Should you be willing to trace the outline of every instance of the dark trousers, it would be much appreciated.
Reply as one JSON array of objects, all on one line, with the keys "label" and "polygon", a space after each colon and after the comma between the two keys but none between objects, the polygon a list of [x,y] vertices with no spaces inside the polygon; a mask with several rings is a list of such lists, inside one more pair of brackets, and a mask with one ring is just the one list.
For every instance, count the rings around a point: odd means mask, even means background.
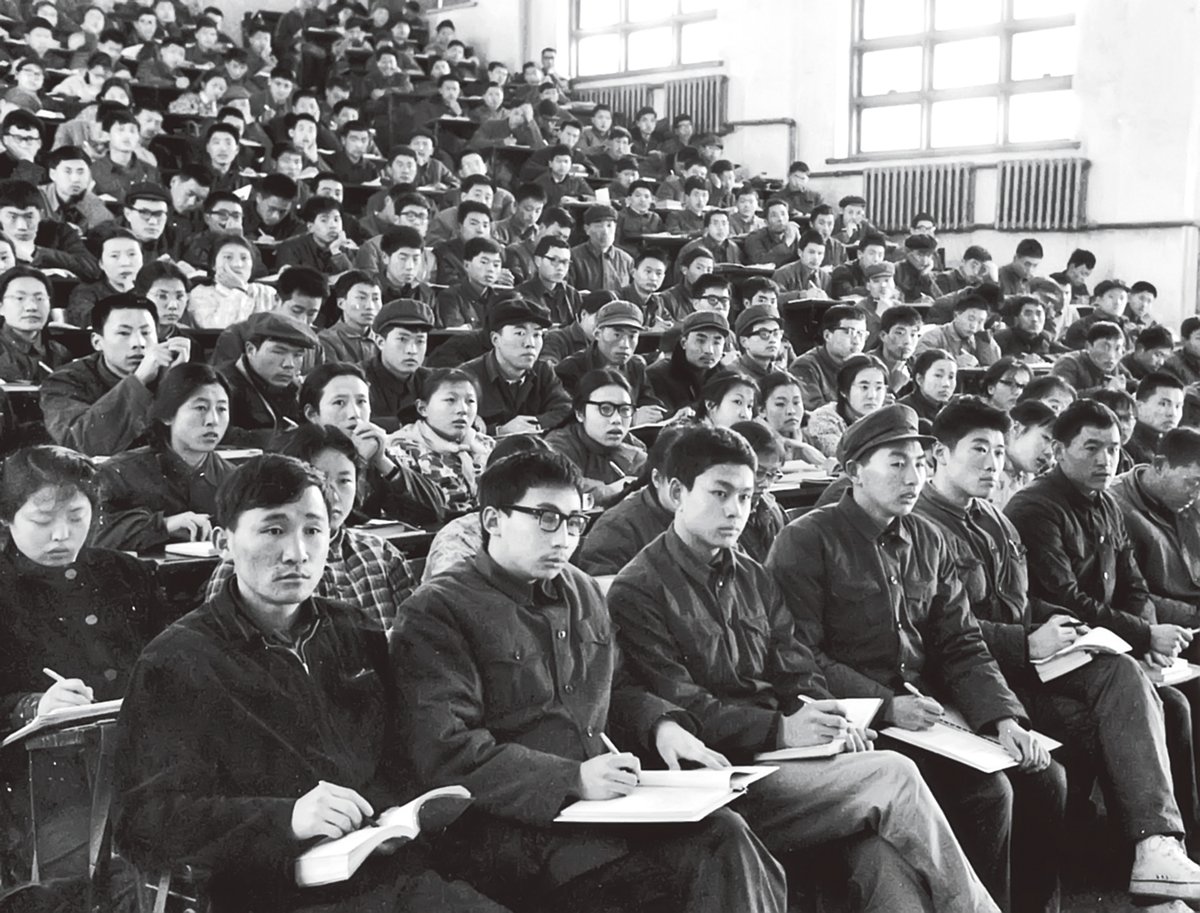
[{"label": "dark trousers", "polygon": [[978,876],[1002,910],[1017,913],[1057,913],[1059,906],[1059,873],[1067,788],[1065,770],[1055,761],[1042,772],[1026,773],[1013,769],[997,774],[984,774],[966,766],[884,737],[879,745],[900,752],[913,759],[940,804]]},{"label": "dark trousers", "polygon": [[727,913],[735,911],[786,912],[786,881],[783,869],[737,813],[722,808],[696,824],[625,827],[551,825],[540,827],[478,813],[465,815],[444,837],[436,852],[444,869],[467,881],[483,893],[514,910],[583,913],[613,913],[622,909],[686,913]]},{"label": "dark trousers", "polygon": [[[1086,764],[1100,777],[1108,803],[1126,839],[1133,843],[1152,835],[1183,835],[1184,825],[1173,789],[1162,702],[1136,661],[1127,656],[1096,655],[1091,662],[1024,695],[1034,726],[1083,754]],[[1194,768],[1190,779],[1195,786]]]},{"label": "dark trousers", "polygon": [[1163,704],[1165,732],[1175,797],[1187,833],[1194,841],[1200,833],[1200,783],[1197,772],[1197,759],[1200,755],[1200,746],[1196,743],[1200,734],[1200,726],[1196,726],[1196,714],[1200,712],[1200,695],[1195,688],[1200,682],[1194,681],[1179,687],[1157,687],[1156,691]]}]

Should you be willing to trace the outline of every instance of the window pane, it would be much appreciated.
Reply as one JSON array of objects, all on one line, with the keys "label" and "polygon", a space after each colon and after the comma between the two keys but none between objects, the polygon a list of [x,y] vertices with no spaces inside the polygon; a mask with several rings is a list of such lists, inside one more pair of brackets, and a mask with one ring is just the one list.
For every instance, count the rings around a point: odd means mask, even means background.
[{"label": "window pane", "polygon": [[603,27],[619,23],[621,17],[620,0],[578,0],[579,18],[579,29],[586,30]]},{"label": "window pane", "polygon": [[983,25],[997,22],[1000,17],[1000,0],[935,0],[935,19],[934,26],[938,31]]},{"label": "window pane", "polygon": [[1009,108],[1008,141],[1012,143],[1034,142],[1075,138],[1078,118],[1077,101],[1073,91],[1061,91],[1017,94],[1010,97]]},{"label": "window pane", "polygon": [[614,33],[581,38],[578,42],[578,75],[583,76],[614,73],[621,71],[620,56],[620,36]]},{"label": "window pane", "polygon": [[1074,26],[1055,29],[1048,29],[1014,34],[1012,40],[1012,76],[1013,80],[1036,79],[1049,76],[1074,75],[1076,67],[1077,32]]},{"label": "window pane", "polygon": [[860,151],[864,153],[914,149],[920,147],[921,110],[919,105],[900,105],[896,106],[863,109],[860,116]]},{"label": "window pane", "polygon": [[920,33],[925,30],[924,7],[924,0],[864,0],[862,25],[864,38],[868,39]]},{"label": "window pane", "polygon": [[681,12],[686,14],[690,13],[717,9],[717,0],[681,0]]},{"label": "window pane", "polygon": [[1000,41],[998,37],[982,38],[935,44],[934,51],[933,88],[938,89],[956,88],[996,83],[999,77]]},{"label": "window pane", "polygon": [[863,53],[862,58],[862,95],[882,95],[891,92],[907,92],[920,90],[922,85],[922,48],[912,47]]},{"label": "window pane", "polygon": [[[631,0],[628,5],[628,21],[635,22],[663,20],[673,15],[676,10],[676,0]],[[580,0],[585,5],[591,0]]]},{"label": "window pane", "polygon": [[1019,19],[1052,17],[1077,13],[1078,0],[1013,0],[1013,19]]},{"label": "window pane", "polygon": [[720,60],[719,33],[716,19],[696,23],[683,25],[681,29],[681,63],[686,64]]},{"label": "window pane", "polygon": [[671,66],[674,62],[674,46],[673,29],[668,26],[637,31],[629,33],[627,47],[628,55],[627,70],[650,69]]},{"label": "window pane", "polygon": [[931,109],[931,145],[936,148],[996,144],[997,98],[991,97],[954,100],[934,103]]}]

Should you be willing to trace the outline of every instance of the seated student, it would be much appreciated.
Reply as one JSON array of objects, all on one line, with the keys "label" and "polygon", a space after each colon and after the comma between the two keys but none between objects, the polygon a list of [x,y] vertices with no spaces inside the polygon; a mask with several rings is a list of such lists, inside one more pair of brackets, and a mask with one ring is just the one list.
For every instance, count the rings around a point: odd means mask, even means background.
[{"label": "seated student", "polygon": [[1140,280],[1133,283],[1129,291],[1129,297],[1124,316],[1130,321],[1130,328],[1135,340],[1140,332],[1151,327],[1160,325],[1154,318],[1152,312],[1158,294],[1157,289],[1151,282]]},{"label": "seated student", "polygon": [[697,402],[706,383],[716,375],[729,372],[721,365],[730,331],[727,320],[723,315],[714,311],[703,310],[690,313],[679,323],[680,335],[669,356],[660,358],[647,369],[647,378],[657,399],[663,403],[668,417],[673,417]]},{"label": "seated student", "polygon": [[1033,400],[1046,404],[1057,415],[1066,409],[1077,397],[1077,393],[1074,387],[1061,378],[1053,374],[1036,376],[1026,387],[1018,402]]},{"label": "seated student", "polygon": [[613,129],[621,129],[631,141],[631,134],[624,128],[613,128],[613,112],[611,107],[604,103],[599,103],[594,107],[590,116],[590,125],[583,129],[578,146],[578,150],[585,155],[595,158],[599,153],[603,151]]},{"label": "seated student", "polygon": [[189,323],[197,328],[222,330],[249,318],[252,314],[275,310],[279,306],[276,292],[271,286],[252,281],[254,248],[248,241],[238,235],[228,235],[215,239],[210,270],[211,281],[195,285],[189,294],[187,312]]},{"label": "seated student", "polygon": [[459,192],[453,195],[457,197],[453,203],[440,210],[431,221],[426,236],[428,242],[435,245],[459,235],[458,207],[462,202],[471,201],[484,204],[487,208],[490,220],[495,221],[493,210],[495,195],[495,186],[486,174],[471,174],[466,177]]},{"label": "seated student", "polygon": [[98,120],[101,131],[110,137],[106,153],[93,161],[91,167],[94,191],[99,195],[110,195],[122,202],[131,185],[142,183],[161,184],[158,171],[135,153],[139,144],[140,128],[136,119],[127,109],[111,108],[101,113]]},{"label": "seated student", "polygon": [[558,116],[559,109],[537,104],[538,121],[543,122],[542,132],[551,145],[539,149],[527,157],[518,174],[519,179],[533,181],[546,172],[562,147],[568,150],[572,160],[569,172],[574,175],[595,174],[596,169],[587,156],[582,153],[577,147],[582,131],[582,125],[568,115],[557,128],[549,126],[549,122]]},{"label": "seated student", "polygon": [[[568,904],[584,890],[588,896],[647,908],[694,911],[773,908],[783,904],[783,874],[739,816],[723,808],[696,824],[650,835],[626,829],[597,843],[599,832],[587,827],[559,830],[550,822],[573,799],[604,799],[629,792],[638,763],[635,755],[606,753],[600,734],[605,730],[629,733],[639,749],[675,766],[682,760],[717,765],[719,758],[666,714],[675,707],[636,688],[617,670],[614,644],[581,646],[583,633],[611,625],[598,584],[567,563],[585,526],[577,471],[561,456],[534,453],[514,455],[489,467],[479,486],[485,551],[426,583],[404,606],[406,623],[391,643],[401,702],[413,711],[399,719],[403,745],[423,784],[462,783],[476,796],[476,804],[440,841],[442,856],[474,884],[504,902],[557,898]],[[573,687],[587,731],[571,723],[572,737],[563,738],[551,652],[526,618],[531,592],[546,614],[571,616],[563,648],[574,658]],[[475,658],[492,649],[511,654],[517,643],[533,673],[517,691],[496,679],[514,672]],[[468,685],[486,675],[489,686]]]},{"label": "seated student", "polygon": [[988,405],[1006,414],[1015,406],[1024,390],[1033,378],[1032,370],[1020,360],[1010,356],[1006,356],[989,366],[980,379],[979,394]]},{"label": "seated student", "polygon": [[43,142],[43,124],[34,114],[21,108],[8,111],[0,122],[0,136],[2,136],[3,150],[0,154],[0,180],[18,180],[38,186],[46,181],[46,171],[36,160]]},{"label": "seated student", "polygon": [[777,268],[798,259],[801,232],[798,226],[789,221],[789,205],[784,199],[770,198],[765,205],[766,224],[762,228],[748,232],[742,241],[746,264],[772,264]]},{"label": "seated student", "polygon": [[1044,304],[1038,298],[1027,295],[1019,295],[1005,301],[1002,312],[1003,319],[1009,325],[995,332],[993,338],[1003,356],[1013,356],[1032,363],[1048,361],[1050,357],[1068,351],[1066,346],[1059,344],[1045,327],[1046,317]]},{"label": "seated student", "polygon": [[1126,337],[1119,325],[1108,321],[1099,321],[1088,328],[1086,338],[1086,348],[1082,351],[1068,353],[1058,358],[1051,369],[1052,373],[1070,384],[1082,398],[1102,389],[1125,391],[1131,379],[1120,359],[1125,353]]},{"label": "seated student", "polygon": [[959,299],[954,306],[954,318],[950,323],[938,326],[929,326],[923,332],[916,349],[917,354],[929,349],[942,349],[951,353],[959,367],[988,367],[1001,357],[1000,349],[986,326],[989,313],[986,300],[978,295],[968,295]]},{"label": "seated student", "polygon": [[444,492],[449,513],[456,515],[474,510],[479,477],[497,442],[493,438],[476,430],[474,426],[480,397],[478,384],[474,377],[461,370],[452,368],[425,372],[415,406],[417,419],[400,427],[386,438],[388,449],[401,451],[423,476],[437,483]]},{"label": "seated student", "polygon": [[[166,620],[166,610],[151,570],[132,556],[87,544],[93,517],[99,514],[99,492],[92,462],[62,447],[40,446],[20,450],[6,458],[0,477],[0,516],[5,526],[4,548],[0,550],[0,578],[4,585],[0,626],[0,727],[7,733],[48,712],[122,697],[139,652]],[[57,752],[46,766],[53,770],[43,782],[37,822],[38,873],[42,879],[87,878],[91,781],[82,753]],[[0,866],[18,883],[30,878],[30,797],[22,750],[5,765],[0,800],[6,824],[0,835]],[[43,670],[53,669],[66,677],[52,683]],[[8,905],[21,906],[20,899],[9,896]]]},{"label": "seated student", "polygon": [[971,245],[964,251],[962,259],[958,267],[937,273],[936,283],[942,295],[951,294],[969,288],[973,288],[989,280],[992,256],[988,250],[978,245]]},{"label": "seated student", "polygon": [[186,275],[170,260],[155,260],[145,265],[139,272],[134,288],[134,292],[151,300],[155,306],[158,337],[161,342],[176,336],[186,336],[194,339],[192,328],[185,326],[181,322],[185,316],[188,296]]},{"label": "seated student", "polygon": [[667,214],[665,230],[671,234],[698,235],[706,228],[705,215],[709,197],[709,186],[706,178],[698,177],[687,177],[683,184],[682,209],[672,209]]},{"label": "seated student", "polygon": [[53,297],[52,283],[42,272],[32,267],[17,265],[0,274],[0,380],[11,383],[40,383],[56,370],[72,360],[72,355],[65,347],[49,338],[48,325]]},{"label": "seated student", "polygon": [[469,148],[478,150],[491,149],[512,145],[526,146],[545,154],[547,147],[547,138],[532,105],[526,102],[520,102],[504,112],[504,116],[484,121],[469,142]]},{"label": "seated student", "polygon": [[637,180],[630,185],[625,203],[617,217],[616,236],[616,243],[627,249],[632,251],[635,245],[644,235],[660,232],[663,228],[663,218],[653,210],[653,185],[647,181]]},{"label": "seated student", "polygon": [[109,455],[123,451],[145,431],[154,389],[163,370],[190,359],[191,341],[182,335],[159,343],[156,332],[156,311],[152,302],[128,292],[101,299],[92,310],[91,325],[95,354],[65,364],[42,382],[40,404],[51,440],[90,455]]},{"label": "seated student", "polygon": [[759,394],[758,386],[751,378],[727,369],[716,373],[706,380],[696,400],[689,409],[681,410],[674,420],[688,424],[701,424],[711,427],[729,427],[737,423],[751,420]]},{"label": "seated student", "polygon": [[550,364],[539,360],[545,329],[551,325],[548,314],[538,306],[517,297],[498,302],[488,310],[486,325],[493,348],[487,353],[464,363],[461,368],[478,380],[481,395],[478,417],[490,434],[499,435],[550,431],[565,423],[571,414],[571,401]]},{"label": "seated student", "polygon": [[616,212],[608,205],[594,205],[587,208],[584,215],[585,232],[588,240],[571,248],[572,262],[567,281],[579,291],[618,290],[630,282],[633,270],[633,257],[615,245]]},{"label": "seated student", "polygon": [[906,253],[903,260],[895,266],[895,284],[904,302],[927,302],[940,297],[947,292],[939,286],[935,269],[937,254],[937,242],[935,238],[922,234],[911,234],[904,243]]},{"label": "seated student", "polygon": [[[175,259],[191,267],[196,274],[210,270],[216,246],[226,237],[244,237],[243,226],[244,213],[240,199],[230,191],[215,190],[204,198],[202,206],[203,228],[198,231],[184,230],[176,239]],[[267,276],[267,270],[256,248],[252,244],[252,259],[251,278]]]},{"label": "seated student", "polygon": [[442,285],[452,286],[463,281],[465,271],[466,247],[473,239],[484,239],[490,241],[500,250],[500,246],[490,239],[491,214],[490,206],[480,201],[467,200],[459,204],[457,210],[458,234],[455,238],[438,243],[433,248],[437,263],[436,281]]},{"label": "seated student", "polygon": [[764,561],[778,533],[787,523],[786,515],[769,490],[782,474],[781,467],[786,455],[786,444],[771,427],[759,420],[735,422],[729,429],[744,438],[756,456],[754,487],[748,519],[738,539],[738,548],[759,563]]},{"label": "seated student", "polygon": [[837,400],[818,407],[810,414],[804,437],[826,458],[836,457],[842,439],[848,427],[863,417],[883,407],[886,403],[888,391],[886,367],[875,356],[860,354],[848,357],[837,372]]},{"label": "seated student", "polygon": [[1096,286],[1096,295],[1090,300],[1094,310],[1086,316],[1080,318],[1068,326],[1062,340],[1067,347],[1073,349],[1081,349],[1085,347],[1087,332],[1090,327],[1101,321],[1117,324],[1126,335],[1127,348],[1131,348],[1135,334],[1133,325],[1125,315],[1126,306],[1128,298],[1128,287],[1119,280],[1105,280]]},{"label": "seated student", "polygon": [[[556,362],[555,371],[568,393],[573,395],[582,377],[593,370],[608,369],[621,374],[629,384],[634,407],[634,425],[660,422],[664,416],[663,408],[654,395],[646,376],[646,365],[644,359],[635,353],[644,319],[641,311],[636,305],[618,299],[606,301],[596,310],[591,340],[584,349],[568,355]],[[590,293],[584,304],[603,301],[612,293]]]},{"label": "seated student", "polygon": [[958,366],[956,361],[948,351],[939,349],[927,349],[915,356],[913,363],[913,390],[896,401],[913,409],[921,420],[931,423],[941,409],[950,401],[956,391]]},{"label": "seated student", "polygon": [[1031,294],[1030,282],[1035,276],[1039,265],[1044,256],[1042,245],[1036,239],[1026,238],[1018,243],[1011,262],[1000,267],[998,271],[998,282],[1005,296]]},{"label": "seated student", "polygon": [[[317,838],[336,837],[356,829],[376,813],[364,794],[381,809],[404,801],[417,790],[400,778],[387,756],[394,725],[382,634],[340,603],[344,590],[330,598],[314,595],[325,578],[337,507],[327,506],[323,472],[292,457],[273,454],[248,460],[221,488],[216,499],[219,549],[232,566],[230,578],[216,594],[154,641],[138,663],[119,723],[116,780],[115,839],[122,852],[151,871],[169,871],[187,861],[203,867],[214,904],[244,904],[279,913],[330,903],[341,911],[392,910],[502,911],[464,885],[445,883],[430,870],[423,850],[414,845],[367,863],[352,879],[319,890],[320,900],[294,884],[293,867],[299,852]],[[271,649],[246,649],[264,638],[287,645],[304,642],[304,665]],[[247,827],[247,807],[276,811]],[[285,535],[265,536],[266,526],[278,527]]]},{"label": "seated student", "polygon": [[88,245],[94,251],[101,275],[99,281],[78,285],[71,290],[66,311],[66,320],[74,326],[85,327],[89,325],[91,312],[96,302],[103,298],[132,291],[138,274],[144,264],[143,248],[131,232],[112,223],[106,223],[89,237]]},{"label": "seated student", "polygon": [[47,219],[68,223],[79,232],[88,232],[104,222],[113,220],[114,216],[104,203],[91,189],[91,176],[90,159],[78,146],[64,145],[54,149],[46,159],[50,182],[39,188],[42,210]]},{"label": "seated student", "polygon": [[888,386],[891,393],[896,396],[912,381],[910,361],[915,351],[923,326],[922,314],[916,308],[906,305],[895,305],[884,310],[879,320],[877,343],[866,351],[880,360],[888,370]]},{"label": "seated student", "polygon": [[[679,281],[661,293],[660,299],[663,304],[663,319],[675,322],[680,321],[695,309],[693,303],[699,296],[697,286],[703,277],[713,274],[715,263],[711,251],[704,247],[697,247],[678,258],[677,265],[681,275]],[[715,276],[715,281],[729,291],[729,281]]]},{"label": "seated student", "polygon": [[[316,271],[305,267],[291,267],[282,271],[276,285],[277,309],[298,322],[311,328],[328,294],[328,288],[325,277]],[[245,320],[226,327],[217,338],[209,362],[220,371],[232,366],[244,353],[250,325],[256,319],[254,314]],[[305,373],[320,361],[320,348],[304,351],[301,373]]]},{"label": "seated student", "polygon": [[[1200,384],[1200,316],[1193,315],[1183,319],[1180,330],[1180,347],[1162,364],[1162,370],[1175,376],[1193,390]],[[1192,420],[1190,400],[1185,424],[1196,424]]]},{"label": "seated student", "polygon": [[[877,722],[916,730],[927,728],[941,715],[941,706],[931,698],[906,693],[904,684],[951,700],[973,729],[993,732],[1019,767],[1004,774],[979,774],[919,752],[911,754],[954,824],[964,849],[1002,909],[1009,909],[1010,885],[1014,909],[1040,909],[1057,898],[1057,813],[1066,796],[1063,771],[1024,727],[1028,716],[987,650],[955,570],[954,555],[926,520],[910,516],[924,481],[926,437],[919,434],[917,414],[900,404],[882,408],[850,428],[838,453],[851,485],[838,502],[800,517],[781,532],[766,562],[798,627],[798,635],[811,647],[835,697],[874,696],[884,700]],[[910,621],[895,631],[890,579],[903,580]],[[855,599],[842,582],[855,580],[859,595]],[[904,744],[888,743],[908,755]],[[1009,846],[1014,854],[1010,877]]]},{"label": "seated student", "polygon": [[760,305],[752,305],[743,309],[734,324],[734,332],[740,352],[736,360],[728,366],[758,382],[773,372],[786,371],[788,361],[781,318],[776,308]]},{"label": "seated student", "polygon": [[618,126],[611,129],[599,149],[589,150],[581,140],[578,151],[585,155],[602,178],[613,178],[617,176],[623,162],[633,161],[637,171],[636,160],[632,155],[632,135],[623,127]]},{"label": "seated student", "polygon": [[1014,495],[1055,464],[1052,429],[1057,413],[1044,403],[1033,399],[1024,399],[1016,404],[1009,412],[1010,426],[1005,435],[1006,454],[1004,466],[998,475],[989,499],[998,509],[1003,510]]},{"label": "seated student", "polygon": [[257,183],[253,192],[251,206],[246,207],[246,214],[243,220],[243,230],[253,242],[278,243],[304,233],[306,225],[293,213],[300,194],[299,185],[291,178],[283,174],[268,174]]},{"label": "seated student", "polygon": [[[887,243],[885,238],[878,234],[867,234],[859,243],[859,251],[856,259],[841,264],[835,267],[830,277],[829,293],[831,298],[843,298],[858,294],[865,294],[867,283],[865,272],[868,268],[884,262],[887,251]],[[826,241],[827,250],[832,238]]]},{"label": "seated student", "polygon": [[89,282],[101,275],[95,258],[84,243],[78,231],[66,223],[41,218],[41,197],[35,185],[22,180],[2,180],[0,184],[0,235],[10,243],[16,261],[42,269],[56,268],[71,271],[82,281]]},{"label": "seated student", "polygon": [[[1071,287],[1071,300],[1077,304],[1088,304],[1091,297],[1086,281],[1096,266],[1096,257],[1091,251],[1083,249],[1075,249],[1069,257],[1064,271],[1050,274],[1050,278]],[[1101,293],[1097,290],[1097,298]]]},{"label": "seated student", "polygon": [[279,270],[289,266],[305,266],[313,268],[327,275],[341,273],[353,268],[349,256],[355,249],[344,231],[340,204],[334,199],[322,196],[313,196],[305,205],[301,213],[307,231],[280,244],[277,250],[276,266]]},{"label": "seated student", "polygon": [[1174,335],[1168,327],[1155,324],[1144,329],[1138,334],[1133,350],[1125,355],[1121,361],[1129,373],[1132,381],[1139,381],[1150,373],[1160,371],[1174,351]]},{"label": "seated student", "polygon": [[[386,263],[381,276],[381,286],[385,302],[403,298],[420,301],[430,306],[434,304],[435,292],[431,286],[420,278],[425,260],[424,244],[418,230],[402,225],[388,230],[380,239],[380,251]],[[362,269],[362,261],[359,257],[356,262]]]},{"label": "seated student", "polygon": [[[577,315],[572,316],[569,323],[552,328],[545,334],[540,359],[553,367],[566,358],[586,350],[590,342],[594,339],[598,313],[602,307],[616,300],[616,292],[606,291],[586,292],[582,297]],[[544,305],[532,298],[525,296],[527,300],[544,309]]]},{"label": "seated student", "polygon": [[806,410],[810,412],[821,406],[836,400],[837,372],[846,359],[863,351],[867,335],[865,312],[851,305],[834,305],[825,310],[821,319],[823,343],[797,357],[789,367],[790,372],[799,380]]},{"label": "seated student", "polygon": [[1169,894],[1200,895],[1200,867],[1190,860],[1180,844],[1187,832],[1173,793],[1161,703],[1133,657],[1095,654],[1091,663],[1045,684],[1032,675],[1030,662],[1045,658],[1074,642],[1081,632],[1073,615],[1053,602],[1028,597],[1025,552],[1014,524],[986,499],[995,486],[990,472],[999,469],[1010,424],[1006,416],[970,397],[948,405],[933,423],[935,473],[920,495],[915,512],[941,530],[956,555],[962,583],[986,644],[1028,710],[1034,727],[1085,750],[1089,765],[1098,763],[1123,837],[1135,846],[1130,892],[1157,896],[1159,883],[1170,880]]},{"label": "seated student", "polygon": [[207,541],[211,536],[216,489],[234,467],[215,452],[229,426],[229,398],[227,382],[208,364],[179,364],[164,374],[149,410],[147,434],[151,444],[115,456],[101,467],[98,478],[103,494],[103,506],[94,540],[97,545],[123,550],[143,552],[159,549],[171,541]]},{"label": "seated student", "polygon": [[544,236],[551,235],[569,240],[575,224],[572,216],[563,209],[556,207],[546,207],[538,221],[538,228],[530,237],[522,241],[509,244],[504,251],[504,267],[513,275],[515,285],[525,281],[534,273],[533,255],[537,244]]},{"label": "seated student", "polygon": [[574,420],[566,426],[550,432],[545,438],[547,444],[574,464],[581,474],[580,487],[585,494],[591,494],[598,507],[607,508],[621,500],[636,482],[647,455],[643,443],[629,434],[634,412],[631,390],[623,375],[610,369],[601,368],[587,373],[581,378],[573,396]]},{"label": "seated student", "polygon": [[319,348],[318,338],[309,326],[282,312],[257,313],[247,321],[243,353],[236,362],[222,370],[230,389],[230,426],[238,432],[230,440],[254,442],[254,446],[264,446],[275,434],[297,426],[301,418],[299,402],[299,381],[305,350]]},{"label": "seated student", "polygon": [[548,206],[560,206],[565,201],[578,201],[594,199],[595,193],[583,178],[572,174],[573,156],[571,149],[567,145],[559,144],[545,150],[548,157],[548,169],[531,180],[545,191]]},{"label": "seated student", "polygon": [[341,315],[336,323],[318,332],[324,362],[347,362],[364,367],[378,356],[379,346],[372,327],[382,307],[382,294],[378,280],[361,270],[350,270],[339,277],[332,291]]},{"label": "seated student", "polygon": [[[868,911],[931,906],[969,910],[996,909],[965,858],[939,808],[911,764],[891,753],[862,752],[871,736],[857,731],[847,733],[834,702],[804,702],[796,692],[822,697],[829,693],[809,651],[796,638],[781,595],[757,561],[734,546],[749,517],[757,461],[746,441],[728,432],[694,429],[683,432],[663,469],[678,505],[672,525],[617,575],[607,598],[632,670],[651,690],[689,710],[697,718],[700,733],[736,762],[757,752],[783,746],[819,744],[839,731],[848,736],[849,752],[832,760],[778,770],[775,787],[747,796],[745,810],[751,825],[779,857],[795,859],[796,853],[844,837],[854,838],[845,848],[854,895]],[[768,619],[761,629],[734,622],[758,646],[731,648],[694,619],[715,606],[723,616]],[[925,875],[887,877],[901,856]],[[719,585],[714,585],[710,564],[723,568]],[[903,816],[888,811],[893,802]],[[909,797],[901,807],[898,793]]]},{"label": "seated student", "polygon": [[793,375],[786,372],[778,372],[768,375],[759,382],[760,391],[757,420],[771,429],[784,447],[784,460],[799,460],[815,467],[829,466],[829,460],[818,450],[804,440],[802,427],[805,413],[799,384]]},{"label": "seated student", "polygon": [[[444,327],[483,327],[487,316],[502,292],[496,288],[502,269],[502,249],[488,237],[472,237],[463,244],[462,262],[464,274],[461,282],[438,292],[436,310],[438,325]],[[482,204],[467,202],[460,206],[481,206]]]},{"label": "seated student", "polygon": [[1136,423],[1129,441],[1125,445],[1134,464],[1150,463],[1159,451],[1162,436],[1180,425],[1184,406],[1184,386],[1175,376],[1159,372],[1153,372],[1144,376],[1139,382],[1136,389]]},{"label": "seated student", "polygon": [[866,218],[866,199],[857,195],[849,195],[841,198],[838,203],[840,212],[835,221],[833,235],[846,246],[858,245],[866,235],[879,233]]},{"label": "seated student", "polygon": [[142,248],[144,260],[148,262],[158,260],[170,260],[171,243],[165,234],[170,213],[170,196],[167,190],[159,185],[147,184],[137,184],[130,187],[124,200],[120,224],[127,227]]},{"label": "seated student", "polygon": [[389,433],[417,420],[420,392],[430,372],[424,365],[428,341],[428,333],[435,325],[433,313],[427,304],[413,299],[397,299],[390,301],[381,308],[373,324],[374,335],[379,339],[378,353],[362,367],[370,388],[370,405],[377,424]]},{"label": "seated student", "polygon": [[1122,513],[1137,565],[1143,574],[1159,619],[1195,627],[1200,593],[1196,559],[1200,533],[1200,519],[1196,501],[1200,486],[1200,431],[1188,428],[1168,430],[1163,436],[1156,451],[1147,462],[1118,477],[1110,490]]},{"label": "seated student", "polygon": [[[663,249],[645,245],[634,258],[634,269],[630,283],[617,292],[617,300],[626,301],[638,307],[644,315],[646,328],[662,329],[669,325],[671,320],[662,297],[659,293],[667,273],[667,267],[670,257]],[[703,252],[697,256],[703,257]]]},{"label": "seated student", "polygon": [[571,248],[565,239],[547,236],[538,241],[534,251],[535,274],[515,288],[517,293],[546,309],[555,325],[568,325],[580,316],[582,301],[579,291],[565,281],[571,267]]},{"label": "seated student", "polygon": [[70,98],[86,104],[91,104],[97,101],[101,90],[113,74],[112,61],[106,53],[97,51],[87,57],[83,71],[76,70],[52,88],[48,95],[64,98]]},{"label": "seated student", "polygon": [[731,233],[736,237],[740,238],[766,227],[766,221],[757,214],[759,206],[759,199],[756,188],[751,183],[743,183],[736,188],[733,194],[734,202],[733,211],[729,214]]},{"label": "seated student", "polygon": [[798,242],[798,259],[776,270],[771,278],[778,286],[780,292],[792,293],[789,298],[830,298],[831,275],[821,265],[825,256],[825,240],[819,233],[813,230],[803,232]]},{"label": "seated student", "polygon": [[372,141],[369,122],[363,120],[352,120],[343,124],[337,132],[342,143],[330,160],[330,168],[344,183],[357,185],[366,184],[378,179],[380,170],[378,163],[374,158],[367,155]]}]

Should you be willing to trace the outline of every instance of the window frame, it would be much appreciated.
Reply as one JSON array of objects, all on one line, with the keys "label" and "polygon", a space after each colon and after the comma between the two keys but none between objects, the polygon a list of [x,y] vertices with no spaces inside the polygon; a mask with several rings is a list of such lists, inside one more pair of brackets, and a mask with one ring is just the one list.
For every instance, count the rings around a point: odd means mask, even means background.
[{"label": "window frame", "polygon": [[[719,17],[716,3],[712,9],[686,13],[680,12],[681,0],[674,0],[676,12],[666,17],[633,22],[629,18],[629,8],[636,0],[619,0],[620,14],[617,23],[590,29],[580,28],[580,6],[589,0],[570,0],[570,54],[571,72],[577,75],[573,81],[583,84],[623,77],[654,75],[709,68],[722,65],[722,59],[681,63],[682,45],[682,27],[696,23],[714,21]],[[628,40],[630,33],[663,27],[671,27],[672,61],[662,66],[634,70],[628,69]],[[610,72],[581,75],[579,65],[579,42],[583,39],[601,35],[617,35],[619,39],[619,51],[616,68]]]},{"label": "window frame", "polygon": [[[939,30],[934,29],[935,0],[923,0],[924,27],[907,35],[868,39],[862,38],[866,0],[854,0],[852,7],[852,33],[849,111],[849,155],[845,161],[868,161],[976,153],[1025,151],[1079,146],[1078,142],[1067,138],[1020,143],[1009,141],[1009,111],[1011,98],[1018,95],[1070,90],[1074,89],[1074,75],[1012,80],[1012,39],[1014,35],[1078,25],[1075,13],[1016,20],[1012,18],[1013,0],[1002,0],[1000,19],[992,24]],[[934,46],[941,43],[987,37],[999,37],[1000,72],[996,82],[963,88],[933,89]],[[932,145],[932,109],[936,102],[973,98],[995,98],[997,102],[997,142],[971,146],[948,147]],[[921,89],[873,96],[862,96],[862,59],[865,52],[920,47],[922,55]],[[864,110],[913,104],[920,105],[919,147],[903,149],[862,151],[861,115]]]}]

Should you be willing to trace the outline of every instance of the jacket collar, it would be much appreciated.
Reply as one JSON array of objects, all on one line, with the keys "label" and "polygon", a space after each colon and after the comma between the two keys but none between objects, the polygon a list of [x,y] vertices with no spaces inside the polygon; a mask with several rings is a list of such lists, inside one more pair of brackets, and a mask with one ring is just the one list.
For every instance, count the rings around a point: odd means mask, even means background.
[{"label": "jacket collar", "polygon": [[858,505],[854,498],[853,486],[848,486],[835,508],[860,536],[873,544],[879,543],[889,534],[897,537],[907,543],[911,543],[911,538],[901,518],[895,518],[885,526],[881,527],[876,520]]},{"label": "jacket collar", "polygon": [[667,529],[664,535],[664,545],[675,564],[681,568],[684,573],[710,590],[732,578],[734,571],[734,561],[731,549],[721,548],[712,559],[705,560],[685,544],[672,524]]},{"label": "jacket collar", "polygon": [[485,548],[480,549],[475,558],[475,567],[488,583],[514,602],[524,605],[548,605],[563,602],[558,578],[529,582],[521,581],[499,565],[490,555]]}]

